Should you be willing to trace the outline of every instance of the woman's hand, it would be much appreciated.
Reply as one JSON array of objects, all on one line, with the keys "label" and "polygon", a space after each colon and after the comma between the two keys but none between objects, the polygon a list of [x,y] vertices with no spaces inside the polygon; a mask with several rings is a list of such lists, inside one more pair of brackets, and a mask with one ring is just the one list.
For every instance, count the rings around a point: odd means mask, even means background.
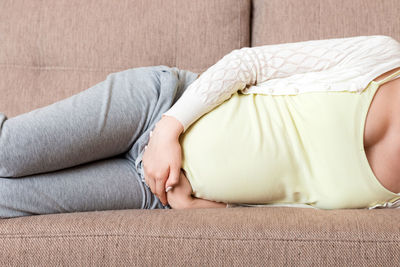
[{"label": "woman's hand", "polygon": [[182,158],[182,154],[181,147],[179,143],[179,137],[183,130],[183,126],[176,118],[169,116],[162,116],[162,119],[156,124],[142,158],[143,168],[146,183],[148,184],[151,190],[160,200],[164,205],[168,204],[165,189],[170,186],[174,187],[179,183]]}]

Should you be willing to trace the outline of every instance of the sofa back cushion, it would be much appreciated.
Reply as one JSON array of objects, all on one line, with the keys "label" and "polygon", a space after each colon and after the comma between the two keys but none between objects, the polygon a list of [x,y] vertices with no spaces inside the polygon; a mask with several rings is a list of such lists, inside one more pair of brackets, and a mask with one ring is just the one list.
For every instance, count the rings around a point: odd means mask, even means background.
[{"label": "sofa back cushion", "polygon": [[347,37],[359,35],[388,35],[400,41],[400,32],[399,21],[400,7],[399,0],[387,0],[383,1],[371,0],[253,0],[252,41],[252,46],[321,39]]},{"label": "sofa back cushion", "polygon": [[231,50],[250,45],[250,0],[178,0],[174,1],[156,0],[122,0],[118,1],[100,0],[51,0],[37,1],[15,0],[1,0],[0,8],[0,111],[11,117],[57,101],[83,90],[105,79],[108,73],[136,67],[156,65],[167,65],[198,72],[202,72]]}]

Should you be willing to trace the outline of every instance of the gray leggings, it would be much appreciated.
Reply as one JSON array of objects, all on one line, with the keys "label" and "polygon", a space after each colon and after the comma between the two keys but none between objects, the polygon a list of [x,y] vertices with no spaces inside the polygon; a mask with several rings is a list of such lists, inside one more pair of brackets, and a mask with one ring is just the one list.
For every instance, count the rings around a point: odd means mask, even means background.
[{"label": "gray leggings", "polygon": [[169,109],[183,93],[187,86],[197,78],[198,74],[161,65],[149,67],[135,68],[109,74],[106,80],[70,97],[47,106],[9,119],[0,112],[0,217],[5,218],[43,214],[118,209],[142,209],[171,208],[163,205],[144,182],[141,158],[144,147],[148,142],[149,133],[161,118],[162,113]]}]

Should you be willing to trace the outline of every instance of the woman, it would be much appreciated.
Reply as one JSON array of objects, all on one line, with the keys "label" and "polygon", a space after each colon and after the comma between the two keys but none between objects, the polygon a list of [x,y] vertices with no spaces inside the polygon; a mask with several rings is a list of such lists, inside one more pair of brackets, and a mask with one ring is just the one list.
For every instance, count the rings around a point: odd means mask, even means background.
[{"label": "woman", "polygon": [[[174,149],[163,148],[162,136],[167,132],[178,132],[183,150],[183,168],[193,188],[193,193],[185,176],[181,173],[180,193],[168,195],[168,201],[174,208],[199,206],[224,207],[220,202],[253,204],[282,203],[304,204],[323,209],[346,208],[368,208],[393,205],[400,197],[400,179],[398,135],[400,123],[397,114],[400,97],[400,79],[396,79],[400,72],[400,44],[388,36],[361,36],[359,37],[324,40],[248,48],[233,51],[205,72],[201,77],[191,84],[179,100],[165,115],[175,117],[180,123],[175,130],[164,130],[161,122],[156,128],[143,159],[147,184],[163,199],[160,189],[167,177],[167,166],[170,172],[166,187],[176,184],[176,175],[180,160]],[[205,202],[190,197],[191,193],[196,197],[217,201]],[[170,147],[178,146],[177,138],[171,138]],[[178,196],[187,193],[186,198]],[[196,124],[188,128],[196,120]]]},{"label": "woman", "polygon": [[[250,204],[289,203],[325,208],[363,208],[386,205],[398,199],[398,182],[395,162],[397,121],[395,117],[398,82],[393,75],[388,82],[380,80],[398,70],[400,63],[400,49],[397,41],[385,36],[364,36],[245,48],[233,51],[199,76],[191,72],[163,66],[138,68],[110,74],[105,81],[62,101],[9,119],[3,113],[0,119],[0,177],[10,179],[0,179],[0,218],[49,213],[130,208],[170,208],[227,207],[226,203]],[[364,138],[365,154],[359,134],[368,106],[378,88],[380,89],[368,113]],[[375,181],[367,161],[367,156],[379,179]],[[328,137],[325,143],[318,139],[319,133]],[[392,157],[380,159],[381,153]],[[335,115],[334,111],[344,109],[342,113]],[[336,128],[335,133],[330,133],[333,124]],[[352,196],[358,189],[362,195]],[[345,160],[336,160],[346,154]],[[382,83],[369,83],[373,79]]]}]

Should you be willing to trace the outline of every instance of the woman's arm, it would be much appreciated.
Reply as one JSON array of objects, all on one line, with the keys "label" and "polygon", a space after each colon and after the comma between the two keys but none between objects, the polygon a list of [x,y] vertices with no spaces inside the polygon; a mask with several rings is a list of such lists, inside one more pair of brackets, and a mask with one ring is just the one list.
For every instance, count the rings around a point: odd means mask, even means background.
[{"label": "woman's arm", "polygon": [[[254,85],[268,80],[288,77],[297,74],[319,71],[347,66],[351,66],[355,63],[359,64],[370,58],[382,60],[382,50],[386,51],[386,57],[397,54],[399,43],[391,37],[385,36],[362,36],[357,37],[319,40],[244,48],[234,50],[204,72],[188,87],[182,95],[170,109],[162,114],[162,118],[159,124],[155,129],[154,143],[150,141],[148,150],[144,155],[143,162],[146,176],[150,179],[152,192],[156,194],[164,203],[166,198],[164,188],[177,185],[181,164],[181,157],[178,139],[180,134],[185,131],[196,120],[229,98],[235,92],[244,88],[249,85]],[[174,133],[171,138],[164,138],[170,136],[172,131]]]},{"label": "woman's arm", "polygon": [[212,201],[204,199],[198,198],[193,198],[193,200],[191,204],[188,208],[227,208],[227,204],[225,203]]},{"label": "woman's arm", "polygon": [[163,114],[176,118],[183,125],[183,132],[196,120],[229,98],[237,91],[243,89],[249,85],[254,85],[271,79],[288,77],[297,74],[322,71],[332,68],[339,68],[343,66],[350,66],[356,61],[365,60],[365,58],[379,58],[383,49],[395,47],[393,42],[398,43],[389,36],[364,36],[310,41],[242,48],[234,50],[226,55],[215,64],[209,68],[189,86],[173,106]]},{"label": "woman's arm", "polygon": [[179,182],[177,185],[167,192],[167,199],[170,206],[174,209],[179,209],[200,208],[226,208],[227,204],[193,197],[192,195],[193,191],[189,181],[182,171],[181,172]]}]

